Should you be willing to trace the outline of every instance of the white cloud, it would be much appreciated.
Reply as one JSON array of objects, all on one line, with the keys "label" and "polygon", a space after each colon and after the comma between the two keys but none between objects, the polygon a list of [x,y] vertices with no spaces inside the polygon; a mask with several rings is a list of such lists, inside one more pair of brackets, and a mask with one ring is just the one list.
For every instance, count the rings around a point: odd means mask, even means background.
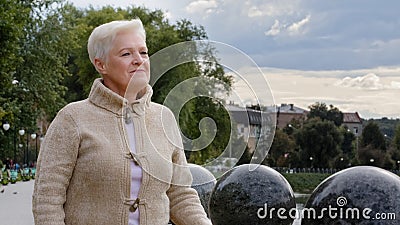
[{"label": "white cloud", "polygon": [[266,36],[276,36],[279,34],[287,34],[293,36],[305,33],[304,28],[310,21],[312,15],[308,15],[303,19],[299,21],[295,22],[294,21],[291,25],[283,24],[277,19],[275,19],[275,21],[268,31],[264,32]]},{"label": "white cloud", "polygon": [[265,35],[268,36],[275,36],[279,34],[281,30],[281,28],[279,20],[275,20],[274,24],[273,24],[269,30],[265,32]]},{"label": "white cloud", "polygon": [[393,89],[400,89],[400,82],[395,81],[391,81],[391,83],[390,84],[386,84],[382,82],[381,78],[374,73],[369,73],[365,75],[353,78],[349,77],[346,77],[339,81],[334,84],[338,86],[350,88],[354,88],[368,90],[374,90]]},{"label": "white cloud", "polygon": [[347,87],[362,89],[375,90],[383,89],[383,85],[381,84],[380,79],[377,75],[373,73],[372,73],[367,74],[367,75],[354,78],[348,77],[346,77],[339,81],[334,85],[338,86]]},{"label": "white cloud", "polygon": [[[241,6],[244,13],[250,18],[257,17],[280,18],[285,18],[299,13],[300,8],[299,5],[300,1],[296,0],[271,0],[267,3],[259,3],[258,1],[254,2],[250,0],[246,0]],[[225,0],[225,2],[228,1],[233,4],[239,4],[236,0],[235,1],[231,0]]]},{"label": "white cloud", "polygon": [[391,84],[391,88],[394,89],[400,89],[400,82],[392,81]]},{"label": "white cloud", "polygon": [[248,17],[258,17],[263,16],[263,12],[257,7],[255,6],[253,6],[249,8],[248,13]]},{"label": "white cloud", "polygon": [[191,14],[209,14],[213,12],[217,9],[218,5],[217,1],[215,0],[199,0],[192,2],[188,5],[187,5],[185,9],[186,11],[187,12]]},{"label": "white cloud", "polygon": [[294,0],[275,0],[272,2],[264,3],[258,7],[263,13],[263,15],[271,17],[277,17],[284,16],[286,17],[295,14],[299,9],[299,3],[301,2]]},{"label": "white cloud", "polygon": [[307,15],[307,17],[299,21],[294,23],[287,28],[288,31],[290,35],[294,35],[301,34],[303,29],[305,25],[309,23],[311,18],[311,15]]}]

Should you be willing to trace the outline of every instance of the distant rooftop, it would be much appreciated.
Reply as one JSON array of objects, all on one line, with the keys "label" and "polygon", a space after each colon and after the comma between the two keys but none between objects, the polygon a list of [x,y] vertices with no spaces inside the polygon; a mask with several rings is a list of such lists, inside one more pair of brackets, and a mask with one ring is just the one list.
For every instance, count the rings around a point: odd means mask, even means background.
[{"label": "distant rooftop", "polygon": [[308,113],[308,110],[303,109],[294,105],[295,104],[290,104],[282,103],[281,105],[271,106],[261,106],[257,105],[245,106],[247,107],[240,106],[231,102],[231,103],[225,105],[226,109],[229,111],[240,111],[257,112],[261,111],[271,113],[278,113],[276,112],[283,113],[306,114]]},{"label": "distant rooftop", "polygon": [[237,123],[246,124],[256,125],[260,125],[264,122],[262,121],[267,121],[271,120],[270,114],[271,112],[275,113],[276,112],[275,107],[271,106],[269,107],[257,105],[249,105],[245,107],[234,104],[232,102],[229,104],[225,104],[225,108],[232,117],[234,118]]},{"label": "distant rooftop", "polygon": [[241,107],[237,105],[231,104],[226,104],[225,106],[226,110],[231,111],[246,111],[246,108],[245,107]]},{"label": "distant rooftop", "polygon": [[343,123],[362,123],[362,121],[358,113],[356,112],[354,113],[343,113]]},{"label": "distant rooftop", "polygon": [[234,118],[236,122],[243,124],[255,124],[260,125],[262,121],[261,116],[261,111],[259,110],[255,110],[250,108],[246,108],[235,105],[233,105],[229,104],[225,106],[229,113]]},{"label": "distant rooftop", "polygon": [[286,104],[284,103],[279,106],[278,105],[278,109],[279,113],[287,113],[300,114],[304,114],[308,112],[307,110],[303,109],[298,107],[293,104]]}]

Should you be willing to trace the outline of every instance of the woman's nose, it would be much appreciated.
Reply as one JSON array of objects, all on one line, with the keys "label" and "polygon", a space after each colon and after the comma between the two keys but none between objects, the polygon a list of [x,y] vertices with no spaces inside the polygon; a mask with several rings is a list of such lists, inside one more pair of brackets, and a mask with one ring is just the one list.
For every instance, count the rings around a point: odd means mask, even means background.
[{"label": "woman's nose", "polygon": [[132,63],[136,65],[137,63],[138,65],[143,63],[143,59],[140,53],[138,52],[137,52],[133,54],[133,58]]}]

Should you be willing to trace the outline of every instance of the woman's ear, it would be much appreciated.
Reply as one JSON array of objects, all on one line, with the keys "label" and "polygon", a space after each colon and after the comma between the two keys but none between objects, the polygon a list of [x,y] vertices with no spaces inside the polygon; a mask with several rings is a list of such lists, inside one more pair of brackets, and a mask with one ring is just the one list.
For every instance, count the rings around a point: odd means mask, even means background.
[{"label": "woman's ear", "polygon": [[105,63],[103,62],[104,61],[98,58],[95,58],[94,60],[94,64],[97,71],[101,74],[106,74],[107,72]]}]

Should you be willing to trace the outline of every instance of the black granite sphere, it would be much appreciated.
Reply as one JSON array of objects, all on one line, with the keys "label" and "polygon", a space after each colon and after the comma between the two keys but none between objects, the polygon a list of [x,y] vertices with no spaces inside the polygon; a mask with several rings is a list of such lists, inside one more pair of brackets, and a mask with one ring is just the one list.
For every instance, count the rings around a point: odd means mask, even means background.
[{"label": "black granite sphere", "polygon": [[214,188],[209,203],[209,214],[213,225],[291,225],[294,220],[295,213],[292,213],[294,217],[289,216],[289,212],[295,212],[296,208],[294,194],[290,185],[287,181],[281,174],[269,167],[261,165],[245,164],[233,168],[221,176]]},{"label": "black granite sphere", "polygon": [[360,225],[400,225],[400,178],[396,175],[390,172],[376,167],[366,166],[357,166],[341,171],[329,177],[325,180],[315,189],[304,207],[308,210],[303,211],[302,224],[309,225],[319,225],[323,224],[330,225],[351,225],[355,224]]},{"label": "black granite sphere", "polygon": [[202,205],[207,214],[208,214],[208,205],[211,193],[216,183],[216,180],[213,174],[209,171],[203,167],[195,164],[189,164],[190,171],[192,175],[193,179],[191,187],[195,189],[197,192],[199,196]]},{"label": "black granite sphere", "polygon": [[[211,194],[212,191],[216,183],[216,179],[212,173],[203,167],[195,164],[188,163],[191,174],[193,179],[192,182],[191,187],[197,191],[201,204],[203,207],[208,217],[208,204]],[[170,220],[169,224],[174,225],[176,225],[171,221]]]}]

